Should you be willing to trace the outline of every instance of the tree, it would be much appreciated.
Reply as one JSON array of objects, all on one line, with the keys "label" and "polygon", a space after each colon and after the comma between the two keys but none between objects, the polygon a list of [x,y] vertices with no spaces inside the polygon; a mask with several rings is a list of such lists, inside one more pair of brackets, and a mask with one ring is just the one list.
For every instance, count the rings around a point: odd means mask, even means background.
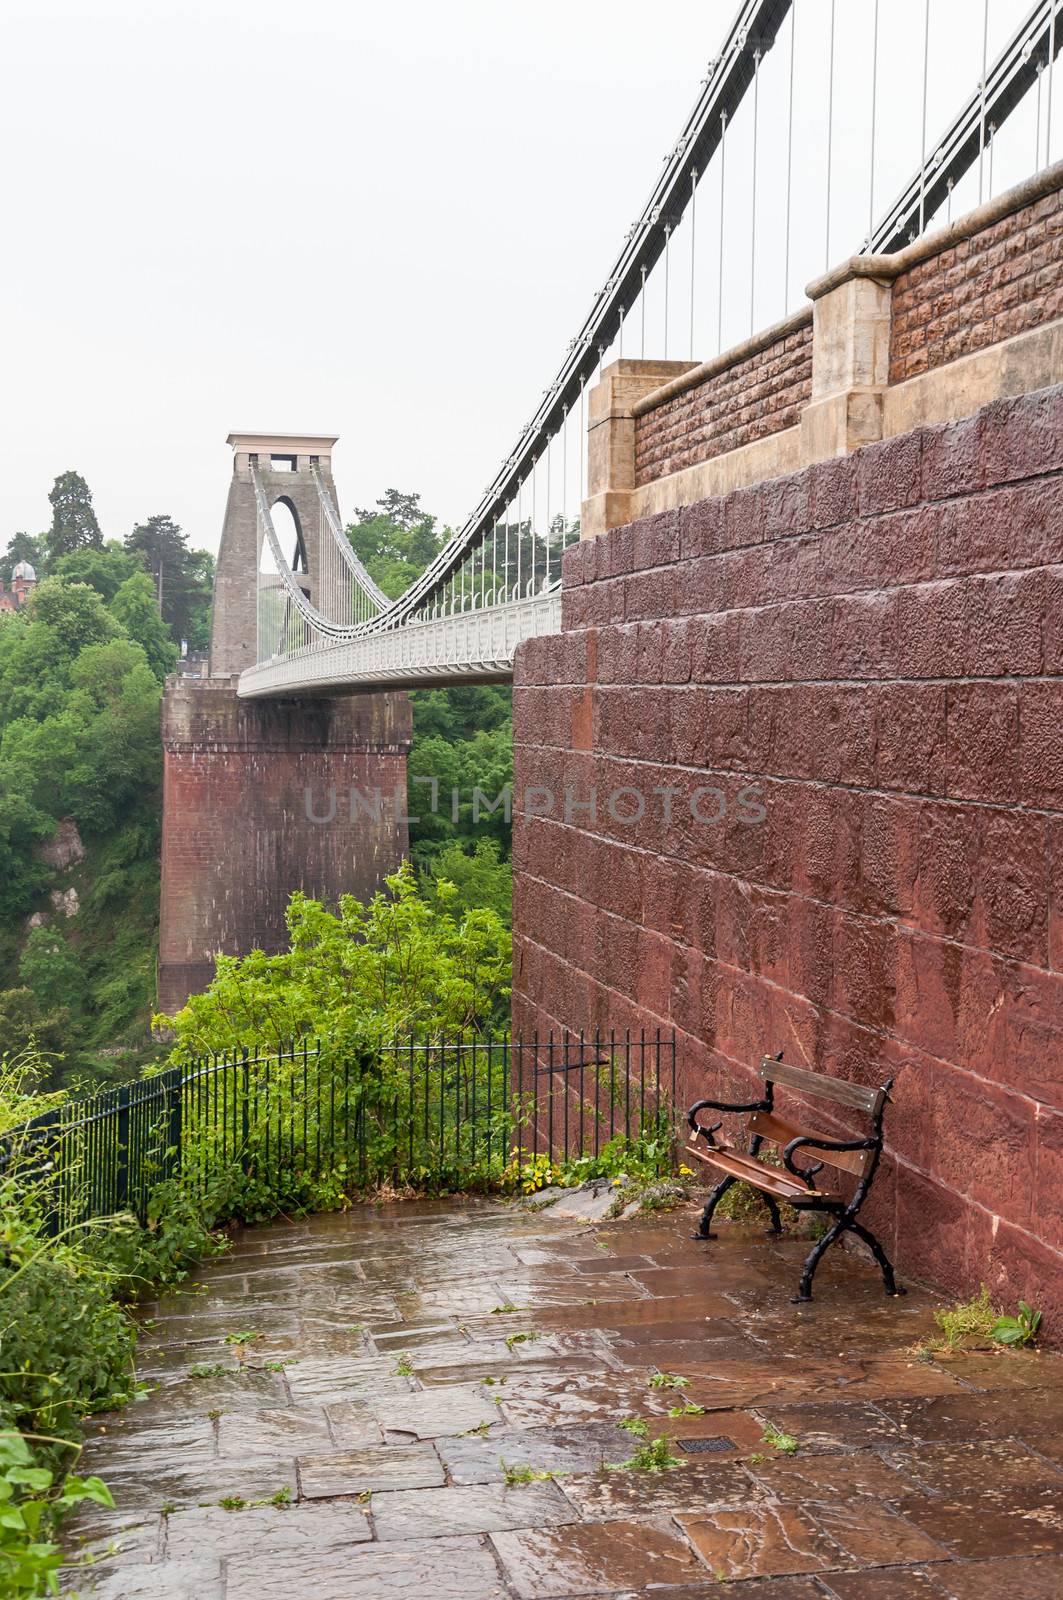
[{"label": "tree", "polygon": [[84,477],[73,471],[67,471],[56,478],[49,497],[52,508],[52,523],[45,538],[49,563],[53,563],[61,556],[78,549],[91,548],[101,549],[103,545],[102,535],[92,502],[92,496]]},{"label": "tree", "polygon": [[86,584],[97,591],[105,601],[111,601],[125,581],[134,573],[144,571],[139,557],[127,553],[118,540],[108,540],[102,549],[83,548],[60,557],[55,564],[54,575],[70,583]]},{"label": "tree", "polygon": [[176,1029],[175,1059],[267,1041],[272,1045],[313,1034],[350,1042],[412,1034],[451,1034],[465,1030],[489,1031],[500,1024],[508,991],[511,957],[510,936],[493,910],[475,909],[460,917],[451,914],[454,887],[439,882],[431,899],[422,894],[411,866],[385,878],[385,887],[366,904],[344,895],[336,912],[297,892],[288,907],[289,951],[272,957],[258,950],[243,958],[219,956],[215,980],[166,1023]]},{"label": "tree", "polygon": [[45,560],[44,535],[31,535],[25,532],[16,532],[9,543],[6,551],[0,559],[0,582],[10,584],[14,566],[20,562],[28,562],[34,567],[38,580],[44,576]]},{"label": "tree", "polygon": [[135,572],[122,583],[110,605],[109,609],[126,634],[142,647],[152,670],[160,682],[175,668],[178,656],[176,647],[171,640],[168,627],[159,613],[151,579],[146,572]]},{"label": "tree", "polygon": [[436,517],[421,510],[419,494],[404,494],[389,488],[377,503],[378,510],[356,509],[356,522],[348,526],[346,532],[352,547],[374,579],[389,597],[396,598],[413,582],[435,557],[448,534],[436,532]]},{"label": "tree", "polygon": [[154,583],[156,599],[161,615],[169,626],[174,640],[187,639],[192,648],[205,648],[204,612],[209,606],[213,575],[213,561],[207,552],[189,550],[186,535],[168,514],[158,514],[135,526],[125,541],[125,550],[141,558]]}]

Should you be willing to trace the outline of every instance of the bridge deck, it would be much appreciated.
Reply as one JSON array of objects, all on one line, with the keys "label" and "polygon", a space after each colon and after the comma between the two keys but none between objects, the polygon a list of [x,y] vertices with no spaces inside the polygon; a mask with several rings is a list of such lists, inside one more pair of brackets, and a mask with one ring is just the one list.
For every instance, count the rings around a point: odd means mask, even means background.
[{"label": "bridge deck", "polygon": [[561,593],[556,590],[488,609],[465,612],[344,641],[328,647],[313,646],[245,670],[240,676],[238,693],[244,698],[425,686],[471,682],[504,681],[511,677],[514,649],[524,639],[561,631]]}]

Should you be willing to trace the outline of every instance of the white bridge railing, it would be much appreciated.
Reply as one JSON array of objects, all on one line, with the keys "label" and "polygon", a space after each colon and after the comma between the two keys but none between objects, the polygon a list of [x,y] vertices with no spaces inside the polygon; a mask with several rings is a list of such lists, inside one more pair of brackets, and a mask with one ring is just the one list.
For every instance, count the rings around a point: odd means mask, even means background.
[{"label": "white bridge railing", "polygon": [[345,687],[383,688],[395,683],[411,687],[429,685],[442,678],[448,683],[505,680],[511,676],[514,650],[522,640],[560,630],[561,594],[557,591],[426,622],[409,623],[400,628],[325,645],[318,644],[245,670],[238,681],[240,697],[280,696]]}]

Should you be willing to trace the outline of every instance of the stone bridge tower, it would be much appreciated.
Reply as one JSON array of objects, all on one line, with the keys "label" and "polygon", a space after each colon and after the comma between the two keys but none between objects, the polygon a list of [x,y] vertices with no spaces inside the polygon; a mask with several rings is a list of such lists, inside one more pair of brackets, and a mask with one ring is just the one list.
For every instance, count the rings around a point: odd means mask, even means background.
[{"label": "stone bridge tower", "polygon": [[[217,954],[242,955],[257,947],[271,954],[287,947],[284,911],[295,889],[332,903],[348,891],[364,899],[402,861],[408,846],[404,799],[410,730],[409,701],[404,693],[365,693],[297,699],[241,700],[237,691],[239,673],[256,662],[258,572],[263,553],[250,466],[255,461],[271,508],[283,502],[293,517],[299,560],[312,599],[320,561],[321,521],[313,465],[337,504],[331,466],[332,436],[230,434],[233,468],[215,578],[209,675],[202,678],[176,676],[167,680],[162,713],[164,768],[158,1005],[170,1015],[211,980]],[[379,794],[379,805],[362,802]]]}]

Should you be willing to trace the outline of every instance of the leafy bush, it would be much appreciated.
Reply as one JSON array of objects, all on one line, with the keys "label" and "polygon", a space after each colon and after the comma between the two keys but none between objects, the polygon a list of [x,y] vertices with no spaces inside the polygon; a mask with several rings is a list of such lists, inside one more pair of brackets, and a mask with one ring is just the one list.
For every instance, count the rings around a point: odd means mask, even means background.
[{"label": "leafy bush", "polygon": [[210,1052],[262,1045],[279,1050],[290,1041],[326,1032],[339,1044],[353,1048],[394,1036],[487,1033],[503,1023],[509,991],[512,942],[496,913],[483,909],[468,911],[459,920],[449,915],[450,886],[437,882],[432,901],[421,895],[413,868],[406,863],[367,904],[345,895],[335,913],[299,892],[292,896],[287,915],[291,949],[272,957],[258,950],[245,957],[219,957],[214,982],[173,1017],[156,1019],[176,1033],[175,1064]]},{"label": "leafy bush", "polygon": [[174,1183],[159,1184],[151,1197],[146,1228],[125,1214],[71,1227],[50,1238],[42,1225],[47,1203],[42,1178],[34,1179],[32,1167],[19,1168],[17,1126],[65,1099],[62,1093],[42,1095],[33,1091],[41,1069],[31,1050],[14,1059],[0,1058],[0,1127],[15,1141],[8,1171],[0,1177],[0,1594],[36,1596],[52,1592],[60,1555],[54,1535],[64,1512],[87,1498],[109,1506],[111,1498],[99,1480],[69,1476],[80,1450],[80,1423],[86,1415],[123,1404],[136,1391],[132,1360],[137,1329],[126,1308],[140,1291],[182,1278],[192,1261],[221,1245],[207,1233],[193,1200]]}]

